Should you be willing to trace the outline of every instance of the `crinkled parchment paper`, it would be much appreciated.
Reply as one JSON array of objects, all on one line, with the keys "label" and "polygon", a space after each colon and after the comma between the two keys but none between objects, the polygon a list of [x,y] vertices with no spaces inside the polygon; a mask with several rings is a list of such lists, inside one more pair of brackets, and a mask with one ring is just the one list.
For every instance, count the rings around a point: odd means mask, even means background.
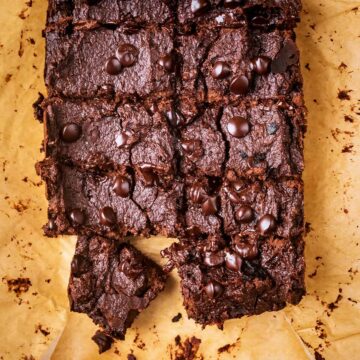
[{"label": "crinkled parchment paper", "polygon": [[[298,307],[291,306],[280,312],[228,321],[222,331],[214,327],[208,327],[204,330],[186,317],[181,301],[177,276],[173,273],[166,289],[136,321],[123,342],[117,342],[109,352],[101,355],[101,359],[126,359],[131,352],[139,359],[175,359],[180,350],[175,344],[175,336],[180,335],[182,343],[187,337],[196,336],[202,342],[195,358],[212,359],[327,359],[360,359],[360,353],[360,204],[360,79],[359,75],[360,23],[360,2],[341,0],[305,0],[302,22],[297,31],[305,83],[305,98],[309,110],[308,127],[305,144],[306,170],[304,176],[306,192],[306,219],[309,223],[306,239],[307,295]],[[38,90],[43,92],[44,43],[41,32],[45,22],[47,0],[0,0],[0,269],[0,359],[98,359],[97,346],[89,339],[97,329],[85,315],[69,313],[66,290],[70,264],[76,237],[44,238],[40,227],[45,223],[47,203],[45,199],[44,188],[34,170],[34,163],[44,157],[40,150],[44,127],[33,119],[31,104],[36,100]],[[172,241],[161,238],[136,239],[135,244],[156,261],[161,261],[158,252]],[[177,322],[172,322],[172,318],[180,312],[183,317]]]}]

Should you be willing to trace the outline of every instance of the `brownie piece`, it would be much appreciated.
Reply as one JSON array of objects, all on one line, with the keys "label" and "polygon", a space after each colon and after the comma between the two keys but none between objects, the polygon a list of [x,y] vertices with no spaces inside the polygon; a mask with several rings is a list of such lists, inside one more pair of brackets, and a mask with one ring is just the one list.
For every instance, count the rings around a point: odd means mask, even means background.
[{"label": "brownie piece", "polygon": [[294,42],[295,36],[294,31],[283,31],[277,30],[267,33],[257,30],[253,30],[246,28],[202,30],[194,35],[182,36],[177,37],[180,46],[178,50],[181,56],[181,80],[178,85],[177,92],[181,94],[180,98],[186,103],[180,106],[191,110],[191,106],[186,102],[193,101],[201,102],[204,100],[221,105],[241,99],[282,99],[286,98],[292,100],[297,98],[302,85],[302,79],[299,64],[299,53]]},{"label": "brownie piece", "polygon": [[154,114],[148,113],[141,104],[124,104],[116,105],[112,102],[99,100],[91,101],[62,100],[58,98],[54,98],[44,103],[46,134],[45,143],[46,155],[54,157],[65,163],[71,163],[83,169],[97,169],[106,170],[120,168],[124,166],[132,166],[136,171],[140,171],[143,167],[151,167],[154,172],[164,177],[173,175],[175,164],[175,140],[170,132],[166,118],[158,112]]},{"label": "brownie piece", "polygon": [[95,21],[101,24],[112,24],[132,26],[142,26],[150,23],[161,24],[169,23],[174,20],[174,5],[172,0],[154,0],[148,1],[138,0],[134,1],[112,0],[49,0],[48,15],[48,24],[61,21],[67,18],[71,18],[72,22],[76,24],[92,21]]},{"label": "brownie piece", "polygon": [[155,98],[164,98],[170,96],[173,91],[174,74],[173,69],[169,64],[168,58],[172,56],[173,46],[173,29],[169,27],[140,29],[129,33],[126,29],[119,27],[114,30],[107,28],[97,28],[90,30],[53,30],[45,32],[46,40],[46,58],[45,81],[50,96],[60,95],[74,98],[117,97],[122,99],[151,96]]},{"label": "brownie piece", "polygon": [[184,305],[190,318],[203,325],[217,324],[220,328],[225,320],[250,315],[259,314],[266,311],[272,311],[282,309],[288,303],[297,304],[301,299],[304,293],[304,274],[303,241],[301,237],[290,239],[285,239],[271,236],[267,238],[257,239],[256,243],[250,243],[243,239],[239,239],[235,242],[227,243],[222,237],[214,236],[201,241],[190,238],[174,244],[162,253],[170,260],[166,270],[169,270],[176,265],[181,281],[181,287],[184,300]]},{"label": "brownie piece", "polygon": [[131,234],[136,235],[140,234],[147,236],[151,233],[159,233],[168,236],[176,236],[181,222],[181,215],[177,209],[182,199],[182,187],[178,182],[174,181],[166,188],[160,184],[160,179],[147,168],[142,175],[135,175],[125,169],[110,173],[84,172],[79,169],[57,163],[54,159],[48,158],[38,164],[38,171],[46,184],[49,203],[48,215],[49,221],[45,228],[46,235],[51,236],[62,234],[97,234],[107,236],[111,238],[120,238]]},{"label": "brownie piece", "polygon": [[303,157],[303,138],[305,130],[304,115],[301,108],[293,107],[284,102],[278,103],[264,101],[247,103],[241,102],[236,105],[225,106],[220,122],[222,131],[226,139],[228,147],[228,157],[225,168],[235,170],[241,176],[271,177],[276,178],[284,176],[297,176],[301,174],[304,166]]},{"label": "brownie piece", "polygon": [[275,26],[291,28],[295,26],[298,21],[301,8],[301,0],[294,0],[239,0],[184,0],[178,2],[178,18],[182,32],[191,31],[194,25],[226,27],[242,26],[246,23],[253,27],[267,29]]},{"label": "brownie piece", "polygon": [[297,236],[302,234],[304,228],[303,197],[304,190],[302,181],[294,179],[289,180],[285,179],[279,179],[275,180],[269,179],[265,181],[251,180],[236,177],[233,173],[229,172],[228,177],[223,183],[219,192],[221,201],[221,213],[223,220],[223,225],[225,234],[231,236],[250,231],[259,233],[264,236],[274,234],[275,236],[288,238]]},{"label": "brownie piece", "polygon": [[76,249],[71,265],[71,271],[68,289],[71,310],[87,314],[94,322],[102,327],[108,335],[120,339],[124,339],[126,331],[139,313],[149,306],[150,302],[165,288],[166,277],[161,268],[129,244],[123,243],[97,236],[83,237],[78,238]]}]

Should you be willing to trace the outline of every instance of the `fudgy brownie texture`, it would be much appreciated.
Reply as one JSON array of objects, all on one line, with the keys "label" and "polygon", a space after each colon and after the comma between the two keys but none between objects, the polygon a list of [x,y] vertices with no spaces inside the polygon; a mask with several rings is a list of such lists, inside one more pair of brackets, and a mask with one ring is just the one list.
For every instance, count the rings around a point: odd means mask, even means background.
[{"label": "fudgy brownie texture", "polygon": [[174,20],[174,0],[153,0],[149,1],[139,0],[134,1],[114,0],[49,0],[48,15],[48,23],[55,23],[61,21],[70,20],[75,24],[79,24],[91,21],[95,21],[101,24],[115,24],[131,26],[143,26],[152,23],[161,24],[170,22]]},{"label": "fudgy brownie texture", "polygon": [[254,237],[252,233],[248,236],[244,234],[228,244],[222,237],[214,236],[202,240],[189,238],[173,245],[164,251],[163,255],[169,259],[167,271],[176,265],[181,279],[181,286],[185,307],[189,316],[199,323],[205,325],[216,324],[221,327],[225,320],[270,311],[282,309],[288,303],[297,304],[300,300],[304,293],[304,274],[303,241],[301,237],[289,239],[283,239],[272,236],[268,237]]},{"label": "fudgy brownie texture", "polygon": [[54,157],[65,163],[70,163],[82,169],[95,169],[108,170],[120,168],[124,166],[130,166],[138,173],[146,168],[163,177],[173,177],[175,169],[175,139],[171,133],[167,120],[163,114],[159,112],[151,114],[139,103],[118,105],[110,101],[90,101],[86,102],[80,101],[63,100],[59,98],[54,98],[44,103],[46,133],[45,144],[46,156]]},{"label": "fudgy brownie texture", "polygon": [[180,208],[182,207],[183,191],[183,184],[175,180],[168,184],[161,185],[161,179],[151,172],[144,171],[143,176],[134,174],[128,168],[109,173],[85,171],[58,163],[51,158],[48,158],[38,164],[37,168],[38,172],[46,182],[49,205],[48,210],[49,223],[44,227],[46,235],[51,236],[62,234],[97,234],[120,239],[124,236],[141,234],[147,236],[152,233],[167,236],[176,236],[181,234],[182,224]]},{"label": "fudgy brownie texture", "polygon": [[131,245],[96,236],[89,237],[79,237],[77,242],[76,249],[71,265],[71,274],[68,288],[71,310],[87,314],[94,322],[102,327],[107,335],[120,339],[124,339],[125,332],[139,313],[149,306],[149,303],[165,288],[166,276],[159,266],[143,255]]},{"label": "fudgy brownie texture", "polygon": [[50,30],[45,33],[46,41],[46,59],[45,80],[50,96],[61,96],[79,98],[107,97],[124,99],[150,96],[154,98],[164,98],[170,96],[173,92],[174,72],[166,59],[172,56],[173,46],[173,30],[170,26],[159,29],[154,26],[145,30],[141,29],[135,32],[129,32],[119,26],[115,30],[107,28],[98,28],[87,30],[76,30],[72,29]]}]

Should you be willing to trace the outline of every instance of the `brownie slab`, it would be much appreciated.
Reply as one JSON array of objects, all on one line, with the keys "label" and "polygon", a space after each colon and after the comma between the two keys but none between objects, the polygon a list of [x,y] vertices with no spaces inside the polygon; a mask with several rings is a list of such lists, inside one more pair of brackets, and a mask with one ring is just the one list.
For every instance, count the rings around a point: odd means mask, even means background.
[{"label": "brownie slab", "polygon": [[87,314],[96,324],[101,326],[108,335],[120,339],[124,339],[126,331],[138,314],[148,307],[151,301],[164,289],[166,278],[160,267],[142,254],[131,245],[96,236],[84,237],[78,237],[76,249],[71,265],[71,271],[68,289],[71,310]]},{"label": "brownie slab", "polygon": [[82,169],[99,169],[104,170],[115,169],[131,165],[136,171],[140,171],[144,166],[151,167],[154,172],[162,176],[173,176],[175,164],[175,140],[171,133],[165,116],[160,113],[151,114],[140,104],[118,104],[108,101],[101,100],[89,101],[63,100],[59,98],[54,98],[45,102],[45,118],[46,134],[45,143],[46,155],[56,158],[63,162],[73,164]]},{"label": "brownie slab", "polygon": [[97,28],[82,31],[73,29],[53,30],[45,32],[46,42],[46,58],[45,81],[50,96],[62,95],[66,97],[79,98],[107,97],[130,98],[151,96],[155,98],[164,98],[170,96],[173,91],[174,72],[169,70],[163,58],[171,55],[173,48],[173,31],[171,27],[140,29],[130,33],[123,28],[119,27],[114,30],[107,28]]},{"label": "brownie slab", "polygon": [[245,242],[227,243],[220,237],[210,237],[200,242],[190,238],[174,244],[162,253],[169,259],[168,271],[175,265],[180,276],[184,305],[190,318],[203,325],[217,324],[220,328],[225,320],[250,315],[259,314],[266,311],[272,311],[282,309],[288,303],[297,304],[301,299],[304,293],[304,273],[303,242],[302,238],[284,239],[273,237],[265,238],[257,242],[255,250],[251,250],[253,245]]},{"label": "brownie slab", "polygon": [[102,24],[117,24],[121,25],[126,24],[129,26],[140,26],[151,23],[162,24],[173,21],[174,15],[172,1],[162,0],[156,0],[146,1],[138,0],[134,1],[112,0],[86,1],[80,0],[49,0],[48,17],[47,22],[49,24],[69,18],[76,24],[92,21],[96,21]]},{"label": "brownie slab", "polygon": [[143,176],[137,175],[125,170],[109,173],[85,171],[58,163],[51,158],[47,158],[43,162],[39,163],[37,169],[46,184],[49,204],[48,212],[49,222],[44,228],[46,235],[51,236],[62,234],[97,234],[119,239],[127,235],[142,235],[146,236],[159,233],[168,236],[176,236],[181,223],[181,214],[178,209],[181,205],[182,197],[182,185],[174,181],[167,187],[161,186],[156,177],[151,171],[145,171]]}]

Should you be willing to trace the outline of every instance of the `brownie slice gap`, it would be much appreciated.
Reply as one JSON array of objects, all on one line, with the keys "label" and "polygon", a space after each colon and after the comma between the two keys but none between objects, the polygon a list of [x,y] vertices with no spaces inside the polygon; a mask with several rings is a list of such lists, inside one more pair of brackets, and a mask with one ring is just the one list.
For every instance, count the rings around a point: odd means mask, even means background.
[{"label": "brownie slice gap", "polygon": [[303,241],[301,237],[289,239],[273,236],[266,238],[258,238],[251,233],[247,235],[244,234],[233,242],[228,243],[219,236],[214,236],[201,240],[188,238],[172,245],[161,254],[169,259],[167,270],[175,266],[180,277],[184,306],[190,318],[203,325],[217,325],[221,328],[225,320],[282,309],[288,303],[297,304],[304,294],[304,272]]},{"label": "brownie slice gap", "polygon": [[170,26],[159,29],[155,27],[144,29],[139,29],[129,32],[126,28],[120,27],[113,29],[101,27],[88,30],[79,30],[69,27],[57,30],[49,30],[45,32],[46,44],[46,58],[45,81],[50,96],[60,96],[85,99],[91,99],[98,97],[118,98],[122,100],[149,97],[158,99],[170,97],[173,93],[175,75],[173,69],[168,66],[168,62],[164,61],[164,57],[171,56],[174,48],[173,39],[173,30]]},{"label": "brownie slice gap", "polygon": [[71,265],[71,271],[68,289],[71,310],[76,312],[85,313],[93,320],[95,324],[100,325],[106,334],[112,337],[123,340],[126,332],[138,314],[148,307],[150,303],[164,288],[167,277],[160,267],[131,245],[98,236],[80,236],[77,241],[76,250]]}]

